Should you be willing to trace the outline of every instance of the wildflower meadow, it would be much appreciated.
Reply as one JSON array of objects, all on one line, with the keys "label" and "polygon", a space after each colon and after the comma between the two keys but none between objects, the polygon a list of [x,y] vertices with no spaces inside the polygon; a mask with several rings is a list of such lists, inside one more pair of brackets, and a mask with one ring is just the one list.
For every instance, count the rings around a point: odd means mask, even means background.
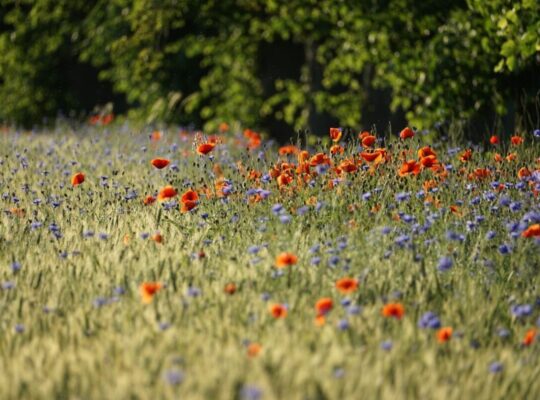
[{"label": "wildflower meadow", "polygon": [[136,127],[96,115],[89,124],[76,127],[61,123],[38,132],[5,128],[0,134],[0,399],[532,399],[540,397],[540,196],[540,130],[522,131],[510,137],[493,136],[481,146],[469,143],[454,132],[435,138],[411,128],[357,131],[330,127],[324,139],[301,135],[283,147],[256,131],[222,123],[215,131],[205,132],[169,127],[160,129]]}]

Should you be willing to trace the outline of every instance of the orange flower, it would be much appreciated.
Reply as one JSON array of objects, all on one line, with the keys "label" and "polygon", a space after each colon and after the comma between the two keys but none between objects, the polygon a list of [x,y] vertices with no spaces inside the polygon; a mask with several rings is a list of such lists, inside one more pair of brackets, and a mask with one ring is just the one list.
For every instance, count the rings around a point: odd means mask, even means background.
[{"label": "orange flower", "polygon": [[191,201],[187,200],[189,201],[182,202],[180,209],[181,212],[184,213],[188,212],[197,207],[198,203],[197,201]]},{"label": "orange flower", "polygon": [[484,179],[488,178],[491,174],[491,172],[486,168],[478,168],[473,171],[473,173],[474,177],[478,179]]},{"label": "orange flower", "polygon": [[499,162],[499,163],[503,161],[503,157],[498,153],[495,153],[493,157],[495,162]]},{"label": "orange flower", "polygon": [[152,235],[151,239],[155,242],[159,244],[161,244],[163,241],[163,236],[159,233],[154,233],[156,234]]},{"label": "orange flower", "polygon": [[326,319],[324,315],[317,315],[314,321],[315,325],[319,327],[324,325],[326,323]]},{"label": "orange flower", "polygon": [[536,238],[540,238],[540,224],[532,224],[534,225],[530,225],[527,229],[522,232],[522,237],[527,238],[535,237]]},{"label": "orange flower", "polygon": [[299,150],[296,146],[292,145],[288,145],[280,147],[278,151],[279,155],[285,155],[296,154],[300,151]]},{"label": "orange flower", "polygon": [[413,138],[415,134],[414,135],[414,131],[408,127],[406,127],[401,131],[399,135],[401,139],[404,139]]},{"label": "orange flower", "polygon": [[531,171],[526,167],[522,167],[518,172],[518,177],[519,179],[523,179],[527,177],[531,176]]},{"label": "orange flower", "polygon": [[409,160],[404,163],[400,169],[399,174],[399,176],[403,177],[412,174],[416,175],[420,173],[420,164],[418,163],[414,160]]},{"label": "orange flower", "polygon": [[224,133],[228,131],[229,129],[229,125],[225,122],[221,122],[219,125],[219,131],[222,133]]},{"label": "orange flower", "polygon": [[81,172],[77,172],[79,173],[74,174],[71,179],[71,184],[74,186],[76,186],[83,183],[85,180],[85,174]]},{"label": "orange flower", "polygon": [[159,131],[155,131],[151,133],[150,137],[151,141],[155,142],[160,140],[162,137],[162,133]]},{"label": "orange flower", "polygon": [[316,302],[315,307],[317,314],[317,316],[323,316],[325,315],[332,310],[333,306],[333,300],[330,298],[321,298]]},{"label": "orange flower", "polygon": [[467,149],[461,154],[459,158],[461,162],[467,162],[471,160],[472,158],[472,154],[473,154],[471,149]]},{"label": "orange flower", "polygon": [[338,143],[342,136],[342,129],[340,128],[330,128],[330,136],[332,140],[333,141]]},{"label": "orange flower", "polygon": [[214,149],[215,145],[215,143],[202,143],[204,144],[200,144],[197,148],[197,153],[200,155],[205,155],[209,153]]},{"label": "orange flower", "polygon": [[363,147],[371,147],[375,144],[376,140],[376,137],[372,135],[367,135],[363,137],[361,141]]},{"label": "orange flower", "polygon": [[144,205],[148,205],[153,204],[156,200],[155,196],[149,195],[148,196],[147,195],[143,201]]},{"label": "orange flower", "polygon": [[330,149],[330,153],[333,155],[339,154],[343,154],[344,153],[344,149],[341,145],[337,144],[334,144]]},{"label": "orange flower", "polygon": [[277,319],[281,318],[285,318],[287,315],[288,311],[286,306],[282,304],[273,304],[269,306],[269,311],[272,316]]},{"label": "orange flower", "polygon": [[348,173],[351,173],[356,172],[358,168],[357,167],[353,161],[349,160],[345,160],[339,164],[339,169]]},{"label": "orange flower", "polygon": [[535,328],[532,328],[527,331],[522,342],[522,343],[524,346],[528,346],[532,344],[534,341],[536,337],[537,331]]},{"label": "orange flower", "polygon": [[433,155],[430,155],[422,158],[421,158],[420,162],[423,167],[426,168],[432,168],[440,163],[438,162],[437,158]]},{"label": "orange flower", "polygon": [[515,146],[521,145],[524,141],[524,139],[522,137],[515,135],[511,137],[511,144]]},{"label": "orange flower", "polygon": [[493,135],[492,137],[491,135],[489,142],[490,140],[490,144],[495,145],[499,143],[499,137],[495,135]]},{"label": "orange flower", "polygon": [[505,158],[507,162],[515,161],[517,158],[517,154],[515,153],[509,153]]},{"label": "orange flower", "polygon": [[338,290],[339,291],[344,294],[352,293],[353,292],[357,290],[358,286],[358,280],[353,278],[346,277],[338,280],[335,285]]},{"label": "orange flower", "polygon": [[169,199],[176,196],[177,192],[171,185],[167,185],[159,191],[158,195],[158,199],[159,201],[163,201],[167,199]]},{"label": "orange flower", "polygon": [[224,288],[224,292],[230,295],[232,295],[236,292],[237,288],[236,284],[231,282],[231,283],[226,284]]},{"label": "orange flower", "polygon": [[191,189],[190,189],[184,193],[181,197],[181,202],[184,203],[190,201],[192,201],[197,202],[199,199],[197,192]]},{"label": "orange flower", "polygon": [[401,319],[403,316],[405,312],[405,310],[404,306],[400,303],[389,303],[385,305],[384,306],[382,310],[382,315],[385,317],[393,317],[397,319]]},{"label": "orange flower", "polygon": [[449,341],[451,338],[453,333],[453,329],[450,327],[443,327],[438,330],[436,334],[438,342],[443,343]]},{"label": "orange flower", "polygon": [[418,158],[422,159],[422,158],[430,156],[432,156],[436,157],[436,154],[431,147],[427,146],[424,147],[418,150]]},{"label": "orange flower", "polygon": [[310,157],[309,151],[303,150],[299,152],[297,158],[299,163],[304,163],[308,161]]},{"label": "orange flower", "polygon": [[286,172],[285,173],[281,173],[277,178],[277,182],[279,187],[287,186],[288,185],[292,182],[293,178],[293,177],[290,173]]},{"label": "orange flower", "polygon": [[318,153],[311,157],[309,162],[311,166],[315,166],[323,164],[329,164],[331,163],[329,158],[326,154],[322,153]]},{"label": "orange flower", "polygon": [[151,302],[155,294],[162,289],[162,284],[157,282],[144,282],[146,283],[142,283],[139,287],[139,291],[142,299],[142,302],[147,304]]},{"label": "orange flower", "polygon": [[377,151],[372,151],[374,152],[364,152],[360,153],[360,156],[367,162],[371,162],[375,161],[379,158],[381,157],[381,153]]},{"label": "orange flower", "polygon": [[255,357],[259,354],[262,349],[262,347],[260,344],[253,342],[247,346],[247,353],[249,357]]},{"label": "orange flower", "polygon": [[298,259],[296,255],[292,253],[288,252],[283,252],[277,256],[275,262],[275,266],[278,268],[284,268],[288,266],[294,265],[297,263]]},{"label": "orange flower", "polygon": [[152,160],[151,159],[151,163],[155,168],[159,169],[163,169],[164,168],[170,164],[170,160],[163,158],[156,158]]}]

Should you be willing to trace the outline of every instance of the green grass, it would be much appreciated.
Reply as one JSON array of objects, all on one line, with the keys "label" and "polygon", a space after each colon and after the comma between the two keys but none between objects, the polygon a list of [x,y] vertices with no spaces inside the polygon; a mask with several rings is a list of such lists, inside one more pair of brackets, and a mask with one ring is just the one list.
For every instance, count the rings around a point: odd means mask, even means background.
[{"label": "green grass", "polygon": [[[526,213],[540,213],[538,199],[527,181],[522,189],[508,188],[499,193],[490,186],[493,181],[517,183],[520,167],[538,168],[539,144],[531,135],[525,135],[525,145],[509,149],[519,156],[515,162],[494,163],[492,151],[476,151],[472,161],[465,165],[440,142],[434,146],[440,161],[454,167],[435,194],[441,208],[426,204],[415,195],[433,174],[427,170],[415,177],[398,177],[401,150],[410,148],[409,158],[415,158],[422,138],[416,137],[401,144],[392,138],[388,146],[392,159],[375,170],[343,175],[346,179],[331,190],[326,185],[335,172],[313,178],[314,187],[293,185],[280,191],[275,181],[255,183],[244,178],[236,165],[266,173],[278,159],[277,148],[264,149],[264,157],[237,144],[230,132],[213,152],[215,159],[195,155],[192,135],[185,141],[171,128],[158,143],[149,141],[150,131],[133,132],[126,126],[106,130],[81,127],[76,134],[67,128],[36,134],[5,132],[0,139],[0,192],[8,194],[1,198],[0,255],[0,390],[0,398],[140,399],[161,398],[217,399],[248,398],[246,387],[258,387],[264,399],[440,399],[522,399],[540,397],[539,344],[521,345],[526,331],[534,327],[538,318],[540,255],[537,238],[510,237],[508,222],[526,220]],[[227,202],[201,195],[200,205],[190,213],[180,213],[178,206],[168,209],[163,204],[143,205],[142,199],[170,183],[180,191],[213,187],[212,166],[218,162],[234,188]],[[418,328],[418,320],[427,310],[437,313],[443,326],[453,327],[452,340],[438,344],[435,330]],[[330,296],[335,304],[322,327],[314,326],[316,300]],[[141,303],[139,284],[153,280],[167,285],[147,304]],[[359,278],[359,289],[348,297],[336,291],[335,280],[347,276]],[[274,267],[275,257],[285,250],[297,254],[299,263],[281,271]],[[401,302],[407,311],[401,320],[381,316],[385,302]],[[493,169],[488,180],[471,181],[457,171],[463,167],[469,172],[480,166]],[[245,202],[247,189],[259,187],[272,191],[269,198],[258,203]],[[394,220],[398,210],[413,217],[420,226],[432,219],[431,227],[424,233],[412,231],[414,223]],[[276,321],[267,310],[271,303],[287,303],[288,317]],[[179,169],[154,170],[149,160],[159,156],[169,158]],[[512,315],[511,306],[530,303],[533,314],[520,318]],[[278,202],[293,219],[285,225],[270,209]],[[295,212],[313,197],[324,205],[318,212],[313,204],[303,217]],[[436,266],[441,256],[451,256],[454,267],[443,273]],[[247,357],[246,343],[257,342],[263,347],[258,357]],[[70,185],[71,174],[84,171],[87,180],[76,188]],[[516,212],[498,203],[503,195],[522,205]],[[358,153],[356,140],[346,141],[344,158]],[[350,315],[340,301],[346,297],[362,312]],[[158,231],[164,236],[162,245],[140,235]],[[486,219],[469,232],[465,223],[482,214]],[[447,240],[447,230],[464,234],[464,241]],[[397,202],[395,194],[410,191],[410,201]],[[56,222],[63,237],[56,239],[48,227]],[[228,282],[238,285],[234,296],[223,292]],[[403,248],[394,243],[404,233],[411,239]],[[491,362],[502,362],[503,372],[490,372]],[[512,248],[511,254],[501,254],[498,247],[505,242]],[[460,216],[447,210],[461,199]],[[247,251],[252,244],[262,247],[256,256]],[[170,375],[179,372],[181,383],[171,382]],[[338,322],[347,319],[349,329],[339,329]],[[497,197],[492,202],[484,198],[489,190]],[[12,272],[13,261],[22,264],[19,272]],[[314,244],[321,244],[318,254],[309,253]],[[389,351],[380,347],[385,340],[393,344]],[[124,198],[133,189],[137,193],[131,201]],[[312,265],[312,257],[321,257],[320,265]],[[485,238],[488,231],[497,232],[492,240]],[[498,335],[501,328],[508,329],[508,337]],[[365,192],[372,192],[369,201],[361,198]],[[475,196],[482,198],[479,204],[470,204]],[[25,209],[18,217],[11,208]],[[374,214],[370,211],[376,203],[381,209]],[[199,296],[192,296],[192,287],[200,290]],[[328,153],[328,144],[317,149]],[[103,187],[100,176],[109,176]],[[506,155],[505,144],[497,150]],[[340,259],[332,266],[332,255]],[[31,228],[36,220],[43,226]]]}]

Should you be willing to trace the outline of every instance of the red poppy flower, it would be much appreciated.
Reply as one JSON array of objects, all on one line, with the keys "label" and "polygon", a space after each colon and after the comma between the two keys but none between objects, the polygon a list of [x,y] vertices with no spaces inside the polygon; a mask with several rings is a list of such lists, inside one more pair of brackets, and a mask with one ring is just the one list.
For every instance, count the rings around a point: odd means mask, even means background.
[{"label": "red poppy flower", "polygon": [[288,266],[294,265],[298,262],[298,258],[295,254],[288,252],[283,252],[277,256],[275,262],[275,266],[278,268],[284,268]]},{"label": "red poppy flower", "polygon": [[420,164],[418,163],[414,160],[409,160],[403,164],[399,171],[399,176],[403,177],[412,174],[416,175],[420,173]]},{"label": "red poppy flower", "polygon": [[153,204],[156,200],[155,196],[149,195],[148,196],[147,195],[143,201],[144,204],[147,205]]},{"label": "red poppy flower", "polygon": [[177,191],[171,186],[167,185],[159,191],[158,196],[158,200],[161,201],[175,197],[177,195]]},{"label": "red poppy flower", "polygon": [[333,300],[330,298],[321,298],[316,302],[315,307],[317,314],[317,316],[323,316],[325,315],[332,310],[333,306]]},{"label": "red poppy flower", "polygon": [[521,145],[524,141],[524,139],[522,137],[515,135],[511,137],[511,144],[515,146]]},{"label": "red poppy flower", "polygon": [[425,157],[431,156],[435,156],[436,158],[436,154],[435,152],[431,147],[427,146],[425,146],[418,150],[418,157],[421,159]]},{"label": "red poppy flower", "polygon": [[473,154],[471,149],[468,149],[463,152],[462,153],[459,158],[461,162],[467,162],[471,160]]},{"label": "red poppy flower", "polygon": [[358,286],[358,280],[353,278],[346,277],[338,280],[335,285],[338,290],[339,291],[344,294],[352,293],[353,292],[357,290]]},{"label": "red poppy flower", "polygon": [[499,143],[499,137],[495,135],[494,135],[492,136],[491,136],[489,140],[490,142],[490,144],[495,145]]},{"label": "red poppy flower", "polygon": [[362,146],[365,147],[371,147],[375,144],[376,140],[376,137],[372,135],[365,135],[361,140]]},{"label": "red poppy flower", "polygon": [[332,140],[333,141],[338,143],[342,136],[342,129],[340,128],[330,128],[330,136]]},{"label": "red poppy flower", "polygon": [[269,311],[272,316],[277,319],[284,318],[287,316],[288,311],[286,306],[282,304],[273,304],[269,306]]},{"label": "red poppy flower", "polygon": [[249,357],[255,357],[259,354],[262,349],[262,347],[260,344],[253,342],[247,346],[247,353]]},{"label": "red poppy flower", "polygon": [[443,343],[449,341],[451,338],[453,333],[453,329],[450,327],[443,327],[438,330],[436,334],[438,342]]},{"label": "red poppy flower", "polygon": [[203,143],[205,144],[200,144],[197,148],[197,153],[200,155],[205,155],[209,153],[214,149],[215,145],[215,143]]},{"label": "red poppy flower", "polygon": [[163,169],[164,168],[170,164],[170,160],[163,158],[156,158],[152,160],[151,159],[151,163],[155,168],[159,169]]},{"label": "red poppy flower", "polygon": [[521,233],[522,237],[529,238],[533,237],[540,238],[540,224],[535,224],[531,225]]},{"label": "red poppy flower", "polygon": [[382,310],[382,315],[385,317],[392,317],[397,319],[401,319],[403,316],[405,312],[405,310],[404,306],[400,303],[389,303],[385,305],[384,306]]},{"label": "red poppy flower", "polygon": [[522,342],[522,343],[524,346],[528,346],[532,344],[533,343],[535,339],[537,334],[537,330],[534,328],[532,328],[527,331]]},{"label": "red poppy flower", "polygon": [[71,179],[71,183],[73,186],[77,186],[85,181],[85,174],[81,172],[77,172],[79,173],[74,174]]},{"label": "red poppy flower", "polygon": [[153,297],[157,292],[161,290],[162,286],[162,284],[157,282],[144,282],[146,283],[142,283],[139,287],[139,291],[143,302],[147,304],[151,302],[153,298]]},{"label": "red poppy flower", "polygon": [[401,139],[406,139],[414,137],[414,131],[408,127],[406,127],[401,131],[399,135]]},{"label": "red poppy flower", "polygon": [[531,172],[527,167],[523,167],[519,169],[518,173],[518,177],[519,179],[523,179],[527,177],[531,176]]}]

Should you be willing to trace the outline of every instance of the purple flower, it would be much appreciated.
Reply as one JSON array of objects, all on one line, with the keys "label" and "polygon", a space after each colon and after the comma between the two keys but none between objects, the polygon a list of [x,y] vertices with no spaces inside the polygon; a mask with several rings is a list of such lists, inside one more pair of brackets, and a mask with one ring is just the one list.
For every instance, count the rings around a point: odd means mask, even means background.
[{"label": "purple flower", "polygon": [[445,256],[444,256],[439,259],[437,269],[442,272],[447,271],[451,269],[453,265],[453,261],[452,258]]},{"label": "purple flower", "polygon": [[14,329],[16,333],[20,334],[24,333],[25,329],[25,326],[22,324],[16,324],[14,328]]},{"label": "purple flower", "polygon": [[401,192],[395,195],[395,197],[396,201],[400,202],[407,201],[410,199],[410,193],[406,192]]},{"label": "purple flower", "polygon": [[18,262],[14,261],[11,265],[11,268],[13,273],[17,273],[21,268],[21,264]]},{"label": "purple flower", "polygon": [[510,253],[511,251],[511,249],[509,245],[503,243],[503,244],[500,245],[498,249],[501,254],[505,255]]},{"label": "purple flower", "polygon": [[533,136],[537,138],[540,138],[540,129],[535,129],[533,132]]},{"label": "purple flower", "polygon": [[181,384],[184,380],[184,373],[180,371],[176,370],[169,370],[165,372],[164,377],[165,380],[168,384],[173,385],[177,385]]},{"label": "purple flower", "polygon": [[436,329],[440,328],[441,324],[441,323],[438,317],[434,312],[428,311],[428,312],[424,313],[418,322],[418,326],[423,329]]},{"label": "purple flower", "polygon": [[291,220],[291,216],[287,215],[281,215],[279,218],[281,223],[286,224],[290,222]]},{"label": "purple flower", "polygon": [[251,385],[244,385],[240,391],[240,398],[243,400],[259,400],[261,399],[263,394],[262,390],[255,386]]},{"label": "purple flower", "polygon": [[380,346],[382,350],[389,351],[392,349],[393,345],[392,341],[388,340],[386,340],[382,342]]},{"label": "purple flower", "polygon": [[277,203],[273,205],[271,209],[274,214],[277,215],[281,212],[283,208],[282,204]]},{"label": "purple flower", "polygon": [[522,305],[515,305],[511,307],[511,312],[515,317],[520,318],[526,317],[531,315],[533,310],[532,306],[528,304],[524,304]]},{"label": "purple flower", "polygon": [[489,365],[489,371],[492,373],[499,373],[503,371],[504,367],[502,363],[497,361],[493,362]]},{"label": "purple flower", "polygon": [[345,330],[349,329],[349,323],[347,319],[342,319],[338,321],[337,326],[339,330]]}]

